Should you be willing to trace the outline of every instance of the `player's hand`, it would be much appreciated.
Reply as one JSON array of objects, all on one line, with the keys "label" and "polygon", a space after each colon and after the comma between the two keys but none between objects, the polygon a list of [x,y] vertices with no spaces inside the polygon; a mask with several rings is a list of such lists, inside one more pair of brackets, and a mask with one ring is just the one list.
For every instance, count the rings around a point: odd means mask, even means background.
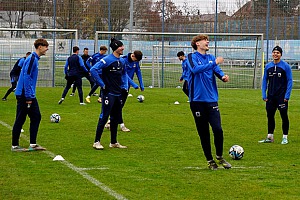
[{"label": "player's hand", "polygon": [[222,64],[224,62],[224,58],[222,57],[217,57],[215,61],[217,65],[220,64]]},{"label": "player's hand", "polygon": [[104,95],[107,95],[108,93],[108,92],[105,87],[104,85],[101,89]]},{"label": "player's hand", "polygon": [[228,75],[224,75],[222,78],[223,83],[224,82],[228,82],[229,80],[229,76]]},{"label": "player's hand", "polygon": [[288,99],[284,99],[284,102],[288,102]]},{"label": "player's hand", "polygon": [[262,100],[264,100],[266,102],[269,100],[267,98]]}]

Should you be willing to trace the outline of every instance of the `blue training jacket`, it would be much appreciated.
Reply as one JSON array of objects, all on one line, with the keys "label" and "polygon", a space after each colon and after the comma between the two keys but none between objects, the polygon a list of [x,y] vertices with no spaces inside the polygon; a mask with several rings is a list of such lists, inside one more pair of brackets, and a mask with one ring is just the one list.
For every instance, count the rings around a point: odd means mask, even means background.
[{"label": "blue training jacket", "polygon": [[142,91],[144,90],[144,86],[142,78],[142,73],[141,73],[139,61],[132,61],[130,57],[130,55],[133,53],[128,53],[127,55],[122,57],[122,59],[124,59],[126,71],[129,77],[133,80],[134,76],[135,72],[136,73],[140,86],[140,87]]},{"label": "blue training jacket", "polygon": [[25,97],[27,101],[29,101],[35,98],[36,98],[36,86],[38,75],[38,67],[39,63],[38,62],[40,58],[36,53],[37,52],[34,52],[28,56],[24,62],[17,85],[15,92],[16,97],[17,96],[23,96]]},{"label": "blue training jacket", "polygon": [[195,101],[202,102],[218,102],[218,93],[215,75],[220,79],[225,75],[219,66],[215,63],[216,58],[212,55],[208,54],[200,54],[199,51],[188,55],[188,60],[187,64],[189,72],[188,80],[189,90],[189,102]]},{"label": "blue training jacket", "polygon": [[93,54],[92,56],[87,59],[86,64],[89,68],[90,69],[98,62],[104,57],[108,55],[104,54],[100,54],[100,52]]},{"label": "blue training jacket", "polygon": [[265,68],[264,73],[262,84],[262,96],[263,100],[267,99],[271,99],[274,97],[280,97],[289,100],[290,98],[292,88],[293,84],[292,73],[291,68],[285,61],[281,60],[280,61],[280,62],[275,64],[273,61],[267,64]]},{"label": "blue training jacket", "polygon": [[116,95],[121,95],[122,89],[124,88],[128,88],[128,81],[127,76],[123,62],[112,54],[109,55],[103,58],[92,67],[90,71],[92,76],[95,80],[97,84],[106,90],[111,94]]}]

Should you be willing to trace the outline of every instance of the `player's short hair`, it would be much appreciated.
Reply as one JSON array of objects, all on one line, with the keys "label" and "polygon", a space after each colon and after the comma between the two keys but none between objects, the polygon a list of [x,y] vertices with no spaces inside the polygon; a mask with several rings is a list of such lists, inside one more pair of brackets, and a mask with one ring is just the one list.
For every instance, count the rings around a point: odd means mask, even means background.
[{"label": "player's short hair", "polygon": [[38,49],[39,46],[47,46],[48,48],[49,45],[47,41],[48,40],[46,40],[42,38],[35,40],[34,45],[36,50],[37,49]]},{"label": "player's short hair", "polygon": [[107,51],[108,50],[106,46],[102,45],[101,47],[100,45],[100,50],[106,50]]},{"label": "player's short hair", "polygon": [[138,61],[142,60],[143,54],[140,50],[135,50],[133,53],[134,55],[137,60]]},{"label": "player's short hair", "polygon": [[184,56],[185,55],[183,51],[180,51],[177,53],[177,57]]},{"label": "player's short hair", "polygon": [[191,42],[191,45],[195,51],[196,49],[197,51],[197,47],[196,42],[203,40],[208,40],[209,38],[207,35],[201,34],[199,35],[198,35],[193,38]]},{"label": "player's short hair", "polygon": [[73,53],[76,53],[79,49],[79,47],[78,46],[74,46],[73,49]]},{"label": "player's short hair", "polygon": [[84,49],[85,52],[85,50],[89,50],[86,46]]},{"label": "player's short hair", "polygon": [[27,51],[26,56],[29,56],[31,53],[32,52],[28,52]]}]

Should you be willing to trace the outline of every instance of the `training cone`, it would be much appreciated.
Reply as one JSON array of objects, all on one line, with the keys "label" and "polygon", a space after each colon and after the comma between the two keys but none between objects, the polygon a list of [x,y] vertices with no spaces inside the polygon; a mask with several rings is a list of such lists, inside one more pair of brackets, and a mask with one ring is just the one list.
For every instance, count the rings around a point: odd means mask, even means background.
[{"label": "training cone", "polygon": [[58,155],[54,157],[53,161],[63,161],[65,159],[60,155]]},{"label": "training cone", "polygon": [[175,101],[174,104],[176,105],[181,104],[177,101]]}]

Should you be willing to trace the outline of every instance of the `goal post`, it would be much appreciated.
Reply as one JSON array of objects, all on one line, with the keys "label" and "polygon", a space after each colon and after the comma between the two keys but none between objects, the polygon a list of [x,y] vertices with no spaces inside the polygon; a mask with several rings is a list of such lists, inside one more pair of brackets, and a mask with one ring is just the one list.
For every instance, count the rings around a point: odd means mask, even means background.
[{"label": "goal post", "polygon": [[121,32],[97,31],[95,34],[95,51],[101,45],[108,45],[111,37],[122,40],[125,47],[124,54],[137,50],[141,50],[144,56],[141,62],[141,69],[145,86],[154,87],[177,87],[182,85],[178,82],[182,71],[180,62],[177,57],[177,51],[184,51],[186,55],[193,52],[191,45],[191,41],[194,36],[201,34],[208,35],[210,41],[208,53],[218,56],[224,57],[224,63],[220,66],[224,72],[230,76],[230,82],[225,84],[220,81],[218,84],[220,88],[260,88],[261,84],[261,80],[263,63],[263,51],[264,49],[263,34],[259,34],[245,33],[241,34],[235,33],[171,33],[149,32]]},{"label": "goal post", "polygon": [[65,62],[67,58],[72,52],[72,47],[78,44],[78,33],[77,29],[30,29],[0,28],[0,74],[1,86],[10,86],[10,81],[9,74],[15,63],[18,59],[25,56],[26,52],[31,52],[35,51],[34,45],[34,41],[38,38],[43,38],[47,40],[49,44],[49,48],[46,55],[42,56],[39,62],[39,72],[37,86],[44,87],[53,87],[57,85],[64,85],[65,83],[63,72],[63,67]]}]

